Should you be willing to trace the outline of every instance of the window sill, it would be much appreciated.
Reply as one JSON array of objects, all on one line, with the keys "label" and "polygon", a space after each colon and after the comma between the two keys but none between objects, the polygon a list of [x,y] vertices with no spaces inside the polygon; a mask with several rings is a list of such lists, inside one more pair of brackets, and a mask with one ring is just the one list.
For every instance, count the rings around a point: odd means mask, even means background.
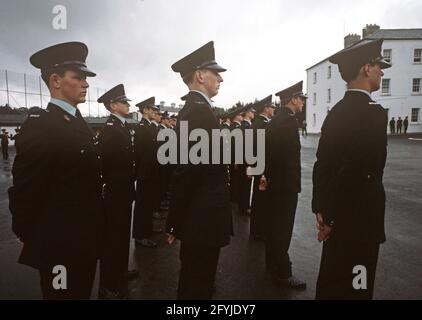
[{"label": "window sill", "polygon": [[421,125],[421,122],[409,122],[409,125]]},{"label": "window sill", "polygon": [[381,93],[381,96],[391,96],[391,93]]},{"label": "window sill", "polygon": [[421,96],[422,94],[422,92],[418,93],[413,93],[412,91],[411,96]]}]

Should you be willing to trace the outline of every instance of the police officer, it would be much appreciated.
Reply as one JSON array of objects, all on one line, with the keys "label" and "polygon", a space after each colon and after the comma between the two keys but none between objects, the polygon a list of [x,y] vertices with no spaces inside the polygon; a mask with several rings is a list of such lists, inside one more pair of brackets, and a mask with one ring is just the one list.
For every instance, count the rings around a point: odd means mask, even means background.
[{"label": "police officer", "polygon": [[[244,164],[238,165],[239,173],[239,213],[243,215],[249,214],[250,205],[249,204],[251,188],[251,178],[246,174],[247,168],[246,160],[244,157]],[[249,104],[242,108],[241,113],[242,120],[240,129],[241,128],[243,134],[244,148],[243,146],[244,153],[246,146],[246,130],[252,129],[252,121],[254,118],[256,110],[253,108],[253,104]]]},{"label": "police officer", "polygon": [[404,134],[407,134],[408,124],[409,124],[408,120],[408,116],[407,115],[403,121]]},{"label": "police officer", "polygon": [[[168,242],[173,243],[176,238],[181,240],[180,256],[181,266],[177,298],[182,299],[210,299],[212,296],[216,271],[220,252],[220,248],[229,244],[232,229],[230,196],[227,184],[227,178],[226,167],[221,164],[203,164],[195,165],[190,163],[186,165],[181,164],[176,166],[173,177],[172,195],[169,216],[167,222]],[[186,101],[184,108],[179,112],[178,122],[187,121],[189,131],[199,128],[206,130],[211,138],[211,129],[219,129],[219,122],[212,110],[213,105],[211,98],[217,94],[220,84],[223,80],[220,73],[226,70],[216,63],[213,42],[210,42],[173,64],[172,69],[181,75],[182,79],[189,89],[189,93],[182,98]],[[208,163],[212,163],[212,153]],[[180,126],[175,130],[179,133]]]},{"label": "police officer", "polygon": [[221,117],[222,122],[221,124],[221,128],[224,129],[230,129],[231,123],[230,121],[227,113],[224,113]]},{"label": "police officer", "polygon": [[[171,174],[171,165],[169,164],[164,165],[160,164],[159,167],[159,182],[158,205],[158,209],[163,211],[167,211],[169,203],[168,204],[169,198],[168,194],[169,190],[169,186]],[[161,121],[159,127],[159,131],[166,129],[171,129],[170,117],[167,111],[166,111],[161,114]],[[161,219],[166,217],[164,213],[157,212],[156,218]],[[166,142],[159,142],[157,147],[159,147]]]},{"label": "police officer", "polygon": [[[261,241],[265,239],[265,217],[268,207],[268,193],[261,182],[265,182],[261,175],[257,175],[253,177],[253,191],[251,207],[250,231],[250,235],[254,240]],[[257,114],[254,119],[252,126],[252,129],[256,132],[257,129],[266,130],[267,126],[274,114],[275,106],[272,102],[272,94],[254,104],[254,108]],[[256,134],[255,132],[254,145],[254,154],[257,154],[256,140]]]},{"label": "police officer", "polygon": [[108,91],[97,100],[102,103],[111,114],[99,135],[99,145],[103,160],[102,164],[105,187],[104,197],[106,218],[105,249],[100,260],[100,282],[99,297],[105,299],[127,298],[126,280],[128,276],[133,277],[137,275],[137,270],[127,273],[129,255],[130,231],[132,216],[132,204],[135,198],[134,177],[134,157],[131,133],[127,123],[127,117],[129,113],[129,103],[130,99],[126,96],[123,84],[119,84]]},{"label": "police officer", "polygon": [[400,116],[397,121],[397,134],[401,134],[402,132],[403,121]]},{"label": "police officer", "polygon": [[[316,293],[316,299],[372,299],[373,293],[376,267],[377,263],[379,244],[385,241],[384,223],[385,203],[385,193],[382,180],[386,158],[387,132],[388,119],[385,109],[371,99],[371,93],[379,89],[384,69],[390,67],[381,54],[382,39],[370,41],[363,41],[332,56],[329,61],[338,65],[341,76],[347,83],[347,90],[343,99],[336,104],[328,115],[323,124],[313,172],[313,191],[312,210],[316,215],[319,232],[317,240],[324,241]],[[367,277],[363,287],[354,287],[353,280],[356,266],[364,266]]]},{"label": "police officer", "polygon": [[393,116],[389,123],[390,128],[390,132],[391,134],[395,134],[395,128],[396,122],[394,118]]},{"label": "police officer", "polygon": [[[231,165],[229,166],[230,186],[231,201],[237,205],[237,209],[239,214],[246,214],[241,207],[241,184],[241,175],[242,171],[241,164],[235,164],[235,138],[231,138]],[[231,123],[230,127],[230,131],[232,132],[237,129],[241,130],[241,123],[243,119],[241,115],[243,108],[242,106],[238,106],[228,114]],[[242,143],[245,141],[241,140],[237,143]]]},{"label": "police officer", "polygon": [[9,137],[7,131],[6,133],[6,129],[2,129],[1,140],[1,147],[4,161],[5,160],[7,160],[9,155],[8,155]]},{"label": "police officer", "polygon": [[146,247],[156,247],[157,243],[151,239],[153,235],[153,226],[152,222],[153,214],[156,205],[157,193],[159,189],[157,178],[159,171],[157,157],[157,128],[152,122],[155,118],[155,113],[160,110],[155,104],[155,97],[150,98],[141,102],[136,105],[139,109],[143,116],[141,121],[135,130],[134,143],[136,175],[136,197],[134,213],[133,231],[132,235],[135,240],[135,243]]},{"label": "police officer", "polygon": [[266,150],[267,154],[265,175],[268,182],[269,206],[266,223],[266,268],[271,272],[274,279],[278,284],[292,288],[306,288],[306,283],[292,275],[292,265],[288,252],[292,235],[298,199],[298,194],[301,190],[301,173],[299,128],[295,114],[302,111],[306,98],[302,91],[303,81],[275,94],[280,97],[281,107],[268,125],[266,139]]},{"label": "police officer", "polygon": [[[83,103],[89,86],[85,77],[96,76],[87,66],[85,61],[88,53],[88,47],[80,42],[69,42],[55,45],[37,52],[30,59],[31,64],[41,70],[41,76],[49,89],[52,98],[46,109],[31,115],[24,123],[16,140],[16,149],[17,153],[13,167],[13,185],[9,190],[9,204],[12,215],[12,229],[24,244],[19,262],[38,269],[40,273],[43,299],[89,299],[96,269],[97,258],[100,254],[104,224],[104,216],[102,204],[102,185],[100,167],[100,159],[93,133],[77,108],[78,104]],[[59,287],[53,280],[60,273],[67,283]]]}]

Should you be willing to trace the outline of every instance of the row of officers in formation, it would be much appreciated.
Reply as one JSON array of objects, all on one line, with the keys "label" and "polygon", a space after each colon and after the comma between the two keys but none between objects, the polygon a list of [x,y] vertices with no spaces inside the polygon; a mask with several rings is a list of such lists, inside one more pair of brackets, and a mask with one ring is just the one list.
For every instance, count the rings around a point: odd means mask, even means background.
[{"label": "row of officers in formation", "polygon": [[401,134],[403,129],[403,133],[406,134],[407,134],[408,127],[409,123],[408,116],[406,116],[404,120],[400,117],[398,117],[397,122],[393,116],[389,122],[390,130],[391,135],[392,134]]},{"label": "row of officers in formation", "polygon": [[[172,70],[180,74],[189,91],[182,99],[186,102],[175,121],[160,113],[153,97],[136,105],[144,116],[134,130],[128,127],[129,100],[122,85],[116,86],[98,99],[111,114],[97,139],[76,106],[84,102],[88,86],[87,77],[96,76],[86,65],[88,46],[79,42],[58,44],[36,52],[30,59],[31,64],[39,69],[52,97],[46,110],[29,116],[16,138],[16,156],[13,166],[13,186],[8,190],[13,230],[23,244],[19,262],[39,269],[43,298],[48,299],[86,299],[90,296],[98,258],[100,262],[100,299],[127,298],[127,280],[137,276],[137,270],[128,271],[128,263],[131,223],[133,210],[132,236],[138,245],[153,247],[157,245],[153,239],[153,215],[162,207],[169,206],[166,224],[167,242],[171,244],[180,239],[180,272],[177,299],[211,299],[214,291],[214,281],[221,248],[229,244],[233,233],[232,202],[237,202],[239,213],[251,215],[251,235],[257,240],[264,240],[266,245],[266,268],[276,283],[293,289],[306,288],[306,283],[293,275],[289,251],[301,183],[300,143],[296,113],[301,111],[306,99],[300,82],[278,93],[282,106],[276,109],[271,96],[246,107],[238,108],[218,118],[213,112],[212,97],[216,96],[223,80],[221,73],[227,70],[216,62],[213,42],[208,43],[173,64]],[[371,99],[371,92],[379,89],[383,68],[390,67],[380,54],[382,39],[362,42],[341,51],[330,58],[330,62],[337,64],[348,89],[343,99],[332,109],[324,123],[314,165],[312,210],[315,215],[319,241],[324,241],[316,293],[318,299],[372,299],[379,244],[385,241],[384,228],[385,195],[382,180],[386,156],[387,117],[384,109]],[[180,139],[178,124],[187,120],[189,131],[200,128],[211,134],[212,129],[265,129],[265,172],[258,176],[249,176],[246,164],[193,164],[159,165],[157,158],[159,128],[173,128]],[[353,270],[356,265],[363,265],[367,270],[367,284],[364,289],[353,287]],[[67,269],[67,288],[54,287],[54,268],[59,264]]]}]

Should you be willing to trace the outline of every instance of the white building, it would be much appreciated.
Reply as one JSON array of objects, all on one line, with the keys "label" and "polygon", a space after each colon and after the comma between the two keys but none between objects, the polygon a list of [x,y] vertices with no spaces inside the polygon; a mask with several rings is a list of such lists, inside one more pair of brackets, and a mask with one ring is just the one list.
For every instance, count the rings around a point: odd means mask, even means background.
[{"label": "white building", "polygon": [[[372,93],[372,98],[379,103],[387,110],[389,120],[393,117],[397,120],[400,116],[403,120],[407,115],[409,122],[408,132],[422,132],[422,121],[421,117],[422,97],[422,29],[381,29],[376,25],[367,25],[363,30],[363,39],[373,39],[384,38],[383,47],[383,55],[390,60],[392,67],[384,70],[384,76],[382,80],[381,87],[377,92]],[[322,124],[329,110],[344,96],[346,85],[341,77],[337,66],[329,62],[327,58],[307,69],[307,94],[309,98],[307,103],[306,116],[309,133],[320,133]],[[359,41],[363,41],[358,35],[347,35],[345,39],[345,48]]]}]

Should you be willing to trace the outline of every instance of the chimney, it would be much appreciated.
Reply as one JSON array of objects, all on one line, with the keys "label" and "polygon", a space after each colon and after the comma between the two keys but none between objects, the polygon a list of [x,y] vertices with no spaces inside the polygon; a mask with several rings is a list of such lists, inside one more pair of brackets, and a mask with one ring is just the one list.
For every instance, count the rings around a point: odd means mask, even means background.
[{"label": "chimney", "polygon": [[380,26],[379,26],[375,24],[367,24],[365,28],[363,28],[362,33],[362,38],[366,38],[373,34],[375,32],[379,30],[380,30]]},{"label": "chimney", "polygon": [[175,108],[176,106],[176,104],[175,103],[171,103],[171,108]]},{"label": "chimney", "polygon": [[360,35],[356,34],[348,34],[348,35],[344,37],[344,48],[347,48],[351,46],[361,40],[361,39]]},{"label": "chimney", "polygon": [[160,108],[164,107],[165,103],[165,101],[160,101]]}]

